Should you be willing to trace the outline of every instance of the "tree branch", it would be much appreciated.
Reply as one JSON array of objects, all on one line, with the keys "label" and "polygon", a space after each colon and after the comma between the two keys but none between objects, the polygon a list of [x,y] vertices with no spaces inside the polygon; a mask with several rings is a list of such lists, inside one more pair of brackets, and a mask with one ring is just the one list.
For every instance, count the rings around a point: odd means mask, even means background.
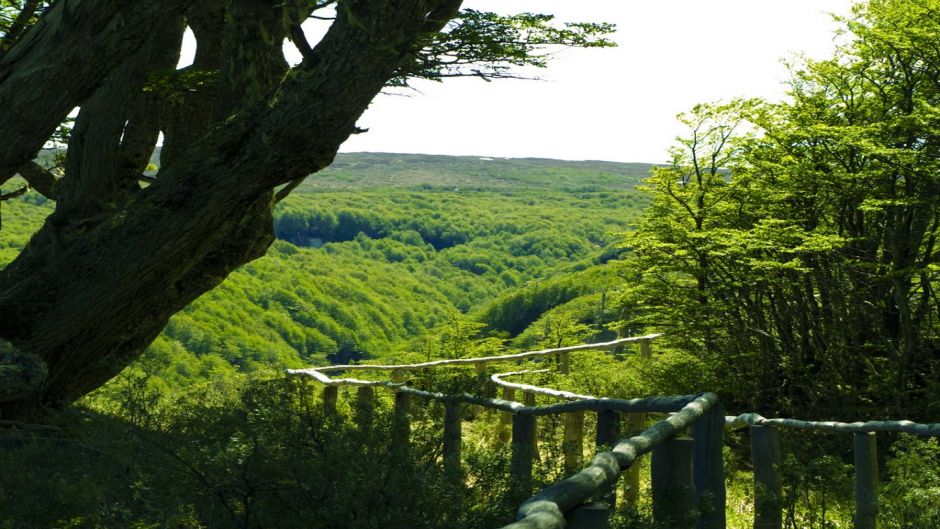
[{"label": "tree branch", "polygon": [[313,60],[313,49],[310,45],[300,25],[293,25],[290,31],[291,40],[295,45],[305,60]]},{"label": "tree branch", "polygon": [[71,0],[55,2],[40,18],[38,22],[23,33],[0,61],[0,132],[5,140],[0,143],[0,181],[14,173],[38,151],[71,111],[85,101],[108,74],[139,47],[168,16],[181,13],[192,0]]},{"label": "tree branch", "polygon": [[34,16],[42,0],[27,0],[20,11],[16,18],[10,26],[6,33],[0,41],[0,57],[15,44],[16,41],[28,27],[30,19]]},{"label": "tree branch", "polygon": [[444,0],[428,14],[424,27],[422,28],[422,32],[429,33],[441,31],[449,21],[457,15],[462,4],[462,0]]},{"label": "tree branch", "polygon": [[58,187],[59,181],[54,174],[37,163],[32,160],[21,166],[18,172],[29,184],[35,190],[48,199],[52,200],[56,200],[58,196]]},{"label": "tree branch", "polygon": [[73,222],[93,217],[103,209],[112,208],[124,203],[139,192],[138,175],[144,171],[159,133],[151,93],[144,90],[151,74],[175,66],[184,29],[182,15],[161,17],[161,23],[138,50],[125,60],[93,95],[83,103],[70,135],[65,171],[54,218]]},{"label": "tree branch", "polygon": [[7,193],[0,193],[0,202],[12,199],[20,196],[24,194],[29,191],[29,186],[23,186],[18,189],[14,191]]},{"label": "tree branch", "polygon": [[290,182],[284,187],[276,193],[275,198],[275,203],[279,203],[284,199],[306,179],[306,176],[304,176],[299,178],[295,179]]}]

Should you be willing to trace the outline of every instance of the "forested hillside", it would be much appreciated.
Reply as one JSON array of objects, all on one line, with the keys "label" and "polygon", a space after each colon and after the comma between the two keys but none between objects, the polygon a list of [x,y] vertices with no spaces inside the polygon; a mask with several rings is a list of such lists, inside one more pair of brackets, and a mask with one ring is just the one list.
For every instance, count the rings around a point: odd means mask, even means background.
[{"label": "forested hillside", "polygon": [[[940,442],[896,431],[935,435],[940,415],[940,0],[876,0],[857,5],[842,26],[830,60],[795,59],[783,101],[741,99],[699,104],[678,117],[688,129],[669,151],[670,165],[368,153],[338,155],[332,166],[303,181],[282,179],[251,206],[271,212],[272,196],[288,196],[268,216],[236,216],[219,234],[204,216],[182,223],[201,224],[199,234],[228,249],[224,239],[244,228],[267,248],[271,226],[277,238],[264,256],[242,255],[247,263],[174,316],[136,362],[97,390],[62,408],[37,410],[37,416],[0,416],[0,528],[483,528],[509,524],[523,500],[608,450],[603,437],[625,438],[666,414],[540,414],[506,405],[512,399],[527,407],[558,403],[559,390],[614,399],[715,393],[721,408],[712,408],[693,426],[692,444],[676,435],[650,465],[632,456],[665,440],[663,422],[593,460],[598,463],[554,490],[566,497],[541,494],[521,511],[551,517],[629,462],[644,477],[628,489],[618,483],[608,525],[612,529],[664,528],[661,489],[650,485],[672,461],[697,498],[686,526],[933,529],[940,527]],[[101,201],[78,223],[27,242],[52,211],[52,203],[35,193],[3,191],[0,268],[15,259],[41,268],[59,236],[86,237],[86,226],[106,219],[121,224],[120,206]],[[361,361],[412,362],[536,349],[663,332],[635,350],[633,347],[394,371],[344,370],[383,382],[360,391],[286,372],[284,368]],[[492,375],[512,376],[520,385],[490,403],[511,414],[482,411],[479,400],[454,397],[494,395]],[[122,252],[98,254],[96,246],[79,261],[139,270]],[[10,345],[0,351],[5,366],[44,366]],[[187,258],[194,244],[190,236],[182,253],[152,231],[136,230]],[[144,186],[151,191],[171,181],[173,162]],[[705,412],[701,404],[669,416],[668,422],[689,419]],[[38,303],[59,304],[55,289],[36,288]],[[83,294],[90,285],[80,273],[62,280]],[[196,269],[207,286],[225,266]],[[811,430],[805,422],[763,420],[759,416],[827,421]],[[74,314],[74,319],[97,325],[97,314]],[[539,15],[522,15],[522,25],[538,24]],[[199,201],[179,191],[171,201]],[[85,345],[77,339],[67,344],[72,354]],[[72,318],[43,319],[51,328]],[[415,392],[383,383],[401,380]],[[221,254],[201,255],[200,267]],[[239,158],[247,172],[254,160]]]},{"label": "forested hillside", "polygon": [[[474,336],[494,333],[506,339],[517,336],[549,310],[614,287],[616,279],[604,264],[619,252],[615,244],[647,201],[634,187],[648,174],[650,165],[527,159],[515,160],[462,157],[365,153],[340,155],[332,167],[307,180],[276,209],[275,228],[278,240],[265,257],[236,271],[220,286],[174,317],[135,368],[152,374],[155,383],[176,387],[185,382],[270,366],[276,368],[383,357],[400,350],[419,349],[425,354],[447,355],[447,328],[479,320]],[[51,208],[36,194],[5,203],[0,243],[0,264],[10,261]],[[565,321],[602,321],[600,297],[590,305],[566,312]],[[537,343],[546,326],[527,332],[527,344]]]}]

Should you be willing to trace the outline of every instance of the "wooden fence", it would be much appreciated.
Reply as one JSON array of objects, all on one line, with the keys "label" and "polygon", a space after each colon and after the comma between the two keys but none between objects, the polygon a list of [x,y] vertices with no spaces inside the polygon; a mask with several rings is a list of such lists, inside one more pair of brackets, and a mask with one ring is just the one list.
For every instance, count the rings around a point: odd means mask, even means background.
[{"label": "wooden fence", "polygon": [[[502,412],[501,422],[511,443],[510,477],[519,491],[531,491],[533,461],[537,454],[536,419],[541,416],[564,415],[563,453],[565,473],[572,475],[542,490],[520,504],[515,522],[501,529],[605,529],[616,497],[616,486],[622,475],[626,486],[625,501],[636,502],[639,488],[639,468],[637,458],[651,452],[651,486],[654,522],[666,527],[694,527],[698,529],[725,529],[725,491],[722,455],[724,429],[749,428],[754,476],[754,529],[782,529],[781,447],[779,429],[788,428],[853,434],[856,502],[855,529],[875,529],[878,512],[878,473],[875,432],[899,432],[940,437],[940,424],[918,424],[907,421],[883,421],[859,423],[813,422],[790,419],[767,419],[754,413],[725,417],[715,394],[627,399],[608,399],[504,380],[514,376],[548,370],[503,372],[491,375],[490,380],[502,390],[502,398],[445,394],[417,389],[403,384],[404,371],[459,365],[474,365],[481,374],[489,364],[558,355],[560,372],[568,373],[571,352],[606,350],[637,342],[641,358],[651,357],[651,343],[659,334],[600,343],[490,357],[454,359],[399,365],[348,365],[292,370],[288,373],[310,376],[324,385],[323,403],[326,410],[335,412],[339,386],[357,386],[356,420],[367,422],[375,401],[375,387],[394,391],[395,442],[407,443],[409,407],[414,397],[443,403],[445,409],[443,429],[443,467],[460,469],[462,434],[462,409],[469,404]],[[596,444],[602,450],[582,469],[585,412],[596,413]],[[327,371],[390,371],[392,380],[366,380],[328,377]],[[669,414],[666,418],[643,430],[649,413]],[[536,394],[567,402],[535,406]],[[621,413],[626,415],[630,437],[620,438]],[[518,392],[524,402],[515,400]]]}]

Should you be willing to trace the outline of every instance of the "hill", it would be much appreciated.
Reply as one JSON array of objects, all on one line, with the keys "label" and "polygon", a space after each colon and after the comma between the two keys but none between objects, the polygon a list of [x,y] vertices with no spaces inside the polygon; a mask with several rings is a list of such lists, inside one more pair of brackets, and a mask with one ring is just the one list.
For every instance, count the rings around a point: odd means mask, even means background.
[{"label": "hill", "polygon": [[328,189],[356,190],[379,188],[468,188],[476,190],[532,190],[536,189],[562,191],[631,191],[649,172],[652,164],[593,161],[567,161],[533,158],[523,159],[413,154],[369,153],[339,153],[331,166],[310,178],[301,187],[301,191]]},{"label": "hill", "polygon": [[[430,335],[442,355],[441,328],[459,319],[480,319],[493,331],[511,338],[554,308],[608,288],[616,281],[608,272],[590,271],[618,254],[612,245],[647,203],[634,188],[649,171],[650,165],[525,159],[511,160],[407,154],[340,154],[333,166],[311,177],[277,208],[274,226],[279,239],[266,256],[236,271],[220,286],[176,315],[142,360],[135,366],[169,387],[236,371],[250,371],[265,366],[296,366],[385,356]],[[4,228],[0,233],[0,265],[12,259],[53,205],[30,193],[4,206]],[[580,270],[587,281],[562,279]],[[586,310],[569,317],[591,319]],[[515,318],[506,311],[522,311]]]}]

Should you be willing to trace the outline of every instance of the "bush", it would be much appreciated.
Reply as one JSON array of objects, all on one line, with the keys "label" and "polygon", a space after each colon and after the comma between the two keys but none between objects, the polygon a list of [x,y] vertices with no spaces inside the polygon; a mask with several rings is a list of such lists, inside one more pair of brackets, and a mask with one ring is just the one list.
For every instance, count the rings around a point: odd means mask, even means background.
[{"label": "bush", "polygon": [[881,499],[882,507],[881,526],[886,529],[923,529],[940,527],[940,443],[937,438],[922,439],[912,435],[902,434],[891,448],[891,458],[886,462],[887,480],[882,489]]},{"label": "bush", "polygon": [[117,390],[111,397],[126,399],[121,408],[129,411],[128,418],[105,414],[90,408],[75,408],[56,418],[61,430],[6,431],[0,440],[0,528],[211,528],[254,527],[349,529],[384,527],[416,528],[477,527],[480,520],[511,519],[511,512],[500,499],[502,465],[491,453],[479,452],[467,459],[483,463],[478,470],[468,470],[473,486],[447,475],[438,463],[441,439],[436,406],[414,406],[410,451],[393,442],[393,414],[381,400],[370,425],[361,429],[341,415],[325,415],[317,401],[315,387],[301,379],[261,377],[232,379],[205,384],[157,404],[136,402],[145,392]]}]

